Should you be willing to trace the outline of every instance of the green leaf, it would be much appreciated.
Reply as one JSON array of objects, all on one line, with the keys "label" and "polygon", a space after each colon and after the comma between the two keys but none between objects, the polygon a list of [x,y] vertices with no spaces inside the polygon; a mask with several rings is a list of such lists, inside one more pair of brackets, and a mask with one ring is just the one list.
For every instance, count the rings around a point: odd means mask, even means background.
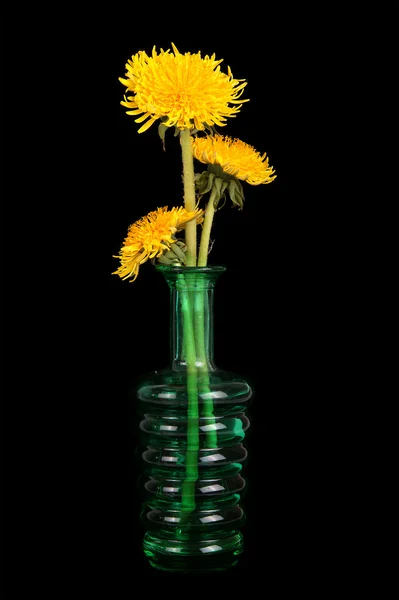
[{"label": "green leaf", "polygon": [[161,122],[158,126],[158,133],[160,138],[161,138],[163,146],[163,150],[165,151],[166,150],[165,143],[165,138],[166,130],[169,128],[166,126]]},{"label": "green leaf", "polygon": [[205,171],[200,174],[195,174],[195,184],[200,194],[203,195],[209,192],[212,188],[214,178],[216,174]]},{"label": "green leaf", "polygon": [[221,196],[223,196],[224,195],[226,190],[228,186],[228,182],[224,180],[223,180],[221,188]]},{"label": "green leaf", "polygon": [[205,194],[209,192],[212,188],[215,177],[214,173],[205,172],[207,176],[207,183],[205,188],[202,193]]},{"label": "green leaf", "polygon": [[231,200],[233,204],[237,206],[241,209],[243,209],[244,195],[242,186],[238,180],[234,178],[230,180],[228,190],[229,195]]},{"label": "green leaf", "polygon": [[172,244],[171,249],[171,250],[180,261],[181,263],[186,264],[186,258],[185,254],[181,249],[178,244]]},{"label": "green leaf", "polygon": [[174,264],[172,263],[174,262],[163,255],[162,255],[158,257],[157,258],[157,262],[161,264],[170,265]]}]

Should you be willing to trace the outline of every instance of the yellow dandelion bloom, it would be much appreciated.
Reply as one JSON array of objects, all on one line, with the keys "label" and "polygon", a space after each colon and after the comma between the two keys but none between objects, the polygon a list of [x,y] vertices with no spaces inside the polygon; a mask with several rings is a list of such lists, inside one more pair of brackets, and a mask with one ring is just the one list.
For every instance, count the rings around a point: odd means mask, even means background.
[{"label": "yellow dandelion bloom", "polygon": [[191,129],[204,130],[206,125],[225,126],[226,117],[231,117],[238,113],[243,103],[249,100],[238,100],[247,84],[242,80],[234,79],[229,66],[227,75],[222,72],[219,65],[223,60],[215,60],[215,54],[202,58],[200,52],[193,54],[188,52],[181,54],[173,43],[173,53],[161,49],[159,55],[154,47],[150,57],[143,50],[135,54],[126,64],[125,78],[118,79],[126,88],[127,93],[132,92],[120,103],[128,109],[127,114],[139,116],[134,122],[144,123],[137,132],[141,133],[148,129],[160,117],[166,127],[175,126],[180,129]]},{"label": "yellow dandelion bloom", "polygon": [[139,271],[139,266],[148,260],[161,255],[176,241],[174,234],[184,229],[186,223],[195,219],[200,223],[203,221],[203,210],[197,208],[193,211],[188,212],[184,207],[168,209],[167,207],[163,207],[151,212],[134,223],[129,227],[128,232],[118,256],[114,256],[114,258],[119,258],[121,263],[120,267],[113,273],[118,275],[123,279],[132,278],[133,282],[136,279]]},{"label": "yellow dandelion bloom", "polygon": [[273,167],[269,166],[269,162],[266,153],[262,155],[250,145],[238,139],[233,139],[227,136],[217,134],[213,136],[198,136],[192,139],[192,144],[193,156],[201,162],[206,164],[219,165],[222,169],[224,173],[231,175],[252,185],[268,184],[275,179]]}]

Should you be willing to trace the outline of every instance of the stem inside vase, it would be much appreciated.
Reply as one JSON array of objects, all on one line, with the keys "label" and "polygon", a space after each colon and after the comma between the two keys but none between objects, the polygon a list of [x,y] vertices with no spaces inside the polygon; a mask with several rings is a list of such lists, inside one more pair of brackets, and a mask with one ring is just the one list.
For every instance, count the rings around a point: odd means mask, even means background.
[{"label": "stem inside vase", "polygon": [[[174,372],[181,374],[181,383],[184,384],[185,413],[186,431],[184,466],[184,477],[181,490],[181,517],[182,535],[184,535],[184,528],[188,523],[188,515],[196,510],[196,494],[198,494],[199,468],[204,457],[200,458],[200,453],[209,452],[211,456],[213,451],[219,447],[218,439],[217,420],[214,413],[214,401],[211,377],[216,368],[213,361],[213,303],[214,285],[220,273],[224,271],[224,267],[170,267],[157,265],[157,269],[161,271],[165,276],[171,291],[171,365]],[[180,407],[184,410],[184,404]]]},{"label": "stem inside vase", "polygon": [[198,404],[198,393],[196,360],[195,339],[193,323],[192,317],[193,313],[189,294],[184,275],[178,275],[178,283],[181,290],[181,301],[183,317],[184,337],[184,350],[187,366],[187,400],[188,404],[187,419],[187,442],[186,465],[186,475],[182,489],[182,512],[192,512],[195,508],[195,484],[198,478],[199,425],[198,420],[199,415]]},{"label": "stem inside vase", "polygon": [[213,404],[212,395],[210,387],[206,348],[205,344],[206,334],[205,328],[209,323],[208,305],[206,293],[199,282],[199,288],[195,294],[194,307],[195,339],[197,351],[197,355],[199,359],[198,367],[198,371],[200,375],[199,380],[198,390],[203,402],[203,415],[208,419],[206,427],[206,442],[208,448],[217,448],[218,444],[217,439],[217,434],[213,412]]}]

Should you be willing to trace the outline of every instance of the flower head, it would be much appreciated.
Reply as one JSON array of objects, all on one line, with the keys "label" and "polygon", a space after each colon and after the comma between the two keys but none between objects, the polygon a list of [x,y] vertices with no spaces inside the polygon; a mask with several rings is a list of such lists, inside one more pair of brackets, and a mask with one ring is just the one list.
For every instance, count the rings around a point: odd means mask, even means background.
[{"label": "flower head", "polygon": [[192,139],[192,144],[193,156],[201,162],[210,165],[219,165],[225,174],[231,175],[252,185],[266,184],[272,182],[276,177],[273,168],[269,166],[269,162],[266,153],[262,155],[250,145],[238,139],[233,139],[230,137],[216,134],[212,136],[198,136]]},{"label": "flower head", "polygon": [[144,122],[138,132],[144,132],[158,119],[162,119],[163,125],[167,127],[175,126],[179,129],[191,129],[204,130],[206,126],[224,126],[227,118],[233,116],[240,110],[242,103],[249,100],[239,100],[246,82],[234,79],[229,66],[227,75],[220,70],[221,60],[215,60],[215,54],[202,58],[200,52],[193,54],[188,52],[181,54],[173,43],[173,53],[161,49],[158,55],[154,46],[151,57],[141,50],[127,62],[125,77],[118,79],[132,95],[128,96],[120,103],[128,109],[127,114],[140,116],[134,121],[140,123]]},{"label": "flower head", "polygon": [[134,223],[129,227],[128,232],[118,256],[113,257],[120,259],[121,265],[113,274],[117,274],[123,279],[131,278],[135,280],[139,271],[139,266],[149,259],[160,256],[177,242],[174,234],[184,229],[186,223],[195,219],[201,224],[203,217],[203,210],[197,208],[193,211],[189,212],[183,207],[169,209],[163,207],[151,212]]}]

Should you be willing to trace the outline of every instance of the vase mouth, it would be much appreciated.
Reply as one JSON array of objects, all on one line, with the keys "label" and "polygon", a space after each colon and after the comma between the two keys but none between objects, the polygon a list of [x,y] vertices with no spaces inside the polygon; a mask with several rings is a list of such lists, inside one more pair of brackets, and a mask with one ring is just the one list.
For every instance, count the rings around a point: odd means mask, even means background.
[{"label": "vase mouth", "polygon": [[187,274],[214,273],[222,273],[226,271],[226,267],[222,265],[209,265],[200,267],[196,266],[177,266],[156,264],[155,266],[156,270],[165,273]]}]

